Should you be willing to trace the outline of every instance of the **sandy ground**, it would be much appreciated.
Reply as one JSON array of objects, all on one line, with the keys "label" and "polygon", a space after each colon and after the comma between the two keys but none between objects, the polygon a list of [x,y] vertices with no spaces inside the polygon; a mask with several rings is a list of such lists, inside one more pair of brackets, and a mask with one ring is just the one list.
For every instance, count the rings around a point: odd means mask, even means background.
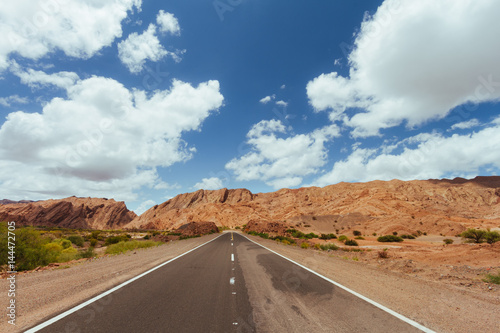
[{"label": "sandy ground", "polygon": [[[382,245],[372,240],[360,241],[360,245],[372,251],[358,252],[346,252],[342,251],[322,252],[310,249],[306,250],[253,236],[248,237],[350,288],[438,332],[500,332],[500,286],[486,284],[480,280],[485,272],[499,270],[500,260],[496,260],[500,251],[500,246],[459,244],[444,247],[439,239],[426,241],[405,241],[403,246],[394,243]],[[5,316],[0,323],[0,332],[20,332],[44,319],[76,305],[157,265],[218,236],[210,235],[205,237],[174,242],[155,248],[140,250],[117,256],[110,256],[63,266],[55,269],[19,274],[17,278],[17,327],[9,325]],[[0,306],[5,309],[7,305],[7,281],[4,277],[0,282],[2,293]],[[389,259],[379,259],[377,253],[383,248],[388,248]],[[473,258],[483,258],[478,264]],[[498,266],[487,266],[496,262]]]}]

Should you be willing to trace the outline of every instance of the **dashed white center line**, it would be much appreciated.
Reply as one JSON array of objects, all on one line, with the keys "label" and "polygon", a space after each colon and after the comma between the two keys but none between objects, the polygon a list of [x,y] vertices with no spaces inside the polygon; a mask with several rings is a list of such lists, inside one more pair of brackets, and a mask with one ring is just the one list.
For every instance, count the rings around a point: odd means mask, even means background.
[{"label": "dashed white center line", "polygon": [[235,277],[231,277],[230,280],[230,284],[233,285],[235,284]]},{"label": "dashed white center line", "polygon": [[233,243],[231,243],[231,246],[233,246]]},{"label": "dashed white center line", "polygon": [[231,254],[231,261],[234,262],[234,254]]}]

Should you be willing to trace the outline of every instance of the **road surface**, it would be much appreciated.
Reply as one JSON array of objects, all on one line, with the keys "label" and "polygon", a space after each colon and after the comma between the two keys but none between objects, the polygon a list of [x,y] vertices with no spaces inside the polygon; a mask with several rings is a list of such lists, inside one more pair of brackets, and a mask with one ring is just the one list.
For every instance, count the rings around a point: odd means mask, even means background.
[{"label": "road surface", "polygon": [[149,273],[68,315],[54,322],[44,323],[27,332],[176,332],[385,332],[421,332],[421,330],[312,273],[250,241],[245,237],[236,233],[225,233],[216,239]]}]

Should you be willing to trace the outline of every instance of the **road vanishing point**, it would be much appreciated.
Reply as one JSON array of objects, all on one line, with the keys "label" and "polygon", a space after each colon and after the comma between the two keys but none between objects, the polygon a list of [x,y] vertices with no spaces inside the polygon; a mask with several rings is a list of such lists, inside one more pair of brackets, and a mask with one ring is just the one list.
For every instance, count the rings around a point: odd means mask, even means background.
[{"label": "road vanishing point", "polygon": [[94,332],[149,332],[219,332],[223,333],[240,332],[434,332],[429,329],[343,286],[260,245],[237,233],[227,232],[218,237],[156,267],[112,289],[33,327],[25,332]]}]

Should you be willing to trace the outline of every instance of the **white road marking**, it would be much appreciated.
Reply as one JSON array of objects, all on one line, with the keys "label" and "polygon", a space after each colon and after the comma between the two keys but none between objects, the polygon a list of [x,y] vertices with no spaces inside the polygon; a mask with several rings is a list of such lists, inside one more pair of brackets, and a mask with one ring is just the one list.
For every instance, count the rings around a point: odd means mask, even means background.
[{"label": "white road marking", "polygon": [[231,277],[230,280],[230,284],[233,285],[235,284],[235,277]]},{"label": "white road marking", "polygon": [[162,267],[183,256],[198,249],[199,248],[213,241],[222,236],[222,233],[221,235],[188,251],[155,267],[115,287],[85,302],[78,305],[55,317],[32,328],[24,332],[27,333],[33,333],[38,331],[50,325],[71,314],[100,299],[129,284],[150,273]]},{"label": "white road marking", "polygon": [[233,243],[231,243],[231,246],[233,246]]},{"label": "white road marking", "polygon": [[231,261],[234,262],[234,254],[231,254]]},{"label": "white road marking", "polygon": [[236,292],[232,292],[233,295],[236,295]]},{"label": "white road marking", "polygon": [[352,290],[324,276],[296,262],[268,248],[250,239],[245,236],[240,234],[240,235],[244,237],[253,243],[258,245],[267,250],[283,258],[304,269],[331,283],[340,288],[354,295],[382,310],[411,325],[427,333],[436,333],[436,332],[408,318],[380,304]]}]

